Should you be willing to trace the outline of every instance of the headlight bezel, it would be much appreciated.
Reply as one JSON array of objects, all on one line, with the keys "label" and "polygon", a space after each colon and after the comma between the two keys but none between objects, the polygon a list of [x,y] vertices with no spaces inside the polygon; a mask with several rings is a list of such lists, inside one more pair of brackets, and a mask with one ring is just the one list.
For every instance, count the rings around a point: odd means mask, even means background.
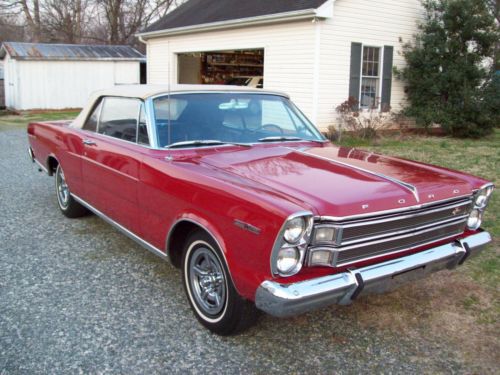
[{"label": "headlight bezel", "polygon": [[[495,187],[493,183],[487,183],[474,192],[472,202],[472,208],[470,212],[467,220],[466,225],[468,229],[474,231],[479,229],[482,223],[483,215],[487,207]],[[476,221],[471,222],[475,224],[470,224],[471,219],[473,219],[472,215],[477,211]],[[478,202],[479,198],[483,196],[482,201]]]},{"label": "headlight bezel", "polygon": [[[310,239],[313,226],[313,213],[309,211],[300,211],[289,216],[282,225],[274,244],[271,255],[271,271],[274,276],[288,277],[297,274],[302,269],[306,252]],[[299,259],[295,267],[286,272],[279,270],[277,265],[279,253],[280,250],[285,248],[288,249],[294,248],[298,255]],[[294,242],[290,242],[285,239],[285,234],[290,222],[299,218],[302,219],[304,224],[304,228],[299,238]]]},{"label": "headlight bezel", "polygon": [[[478,208],[474,208],[469,215],[469,216],[466,223],[469,230],[475,230],[479,229],[482,223],[482,210],[481,212]],[[469,223],[470,221],[473,217],[473,213],[477,213],[475,217],[474,216],[475,221],[473,225]]]},{"label": "headlight bezel", "polygon": [[[494,185],[492,184],[486,184],[476,191],[473,197],[473,203],[475,208],[482,209],[484,210],[487,206],[488,204],[494,189]],[[478,199],[482,197],[484,197],[482,203],[478,203]]]}]

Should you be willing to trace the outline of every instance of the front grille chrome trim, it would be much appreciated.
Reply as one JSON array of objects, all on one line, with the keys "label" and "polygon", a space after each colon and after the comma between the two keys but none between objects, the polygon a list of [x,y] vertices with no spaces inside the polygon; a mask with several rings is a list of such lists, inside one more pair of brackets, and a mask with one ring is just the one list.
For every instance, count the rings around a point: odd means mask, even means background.
[{"label": "front grille chrome trim", "polygon": [[316,266],[311,264],[312,254],[316,251],[329,251],[333,253],[331,267],[339,267],[348,265],[362,261],[369,260],[383,256],[391,255],[403,252],[428,245],[429,244],[458,236],[463,233],[463,229],[460,234],[456,232],[438,239],[434,239],[428,242],[416,244],[392,251],[389,251],[385,253],[379,253],[371,255],[367,253],[367,256],[360,259],[338,263],[339,255],[343,252],[347,251],[384,243],[391,241],[396,241],[420,235],[455,225],[462,224],[466,225],[467,217],[444,224],[432,227],[402,235],[390,237],[373,241],[365,242],[358,244],[345,247],[334,247],[326,246],[310,247],[306,258],[308,266]]},{"label": "front grille chrome trim", "polygon": [[442,221],[425,224],[424,225],[403,230],[385,233],[368,237],[358,238],[354,240],[348,241],[343,241],[341,246],[347,246],[360,243],[364,245],[369,244],[365,241],[370,241],[382,238],[389,237],[393,236],[397,236],[408,233],[415,234],[424,229],[428,228],[435,229],[447,226],[443,224],[455,224],[461,222],[465,222],[469,215],[470,214],[465,214],[460,216],[450,218]]},{"label": "front grille chrome trim", "polygon": [[371,218],[385,215],[394,214],[405,212],[409,212],[430,207],[436,205],[444,204],[444,203],[453,201],[457,201],[461,199],[468,198],[472,201],[472,197],[469,193],[468,195],[464,195],[437,201],[406,207],[386,210],[369,213],[346,216],[340,216],[318,215],[314,217],[315,222],[331,221],[340,223],[353,220]]},{"label": "front grille chrome trim", "polygon": [[[366,221],[361,221],[352,223],[340,224],[336,224],[337,226],[340,225],[344,228],[349,228],[382,223],[400,220],[409,218],[413,218],[424,215],[444,211],[450,209],[464,206],[472,204],[472,199],[464,200],[452,205],[447,205],[439,207],[434,209],[426,210],[427,209],[420,210],[414,213],[401,216],[394,216]],[[329,223],[321,223],[326,225]]]}]

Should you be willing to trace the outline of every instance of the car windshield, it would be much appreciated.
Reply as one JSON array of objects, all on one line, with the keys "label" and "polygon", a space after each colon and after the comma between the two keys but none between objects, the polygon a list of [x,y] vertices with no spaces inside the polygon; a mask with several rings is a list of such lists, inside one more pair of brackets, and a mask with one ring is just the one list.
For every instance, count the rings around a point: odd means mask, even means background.
[{"label": "car windshield", "polygon": [[170,147],[175,144],[187,147],[194,147],[202,145],[213,145],[219,143],[249,143],[295,141],[303,140],[320,141],[324,140],[321,134],[297,108],[285,97],[269,94],[227,93],[201,93],[197,94],[178,94],[158,97],[153,100],[155,120],[159,146],[164,147]]}]

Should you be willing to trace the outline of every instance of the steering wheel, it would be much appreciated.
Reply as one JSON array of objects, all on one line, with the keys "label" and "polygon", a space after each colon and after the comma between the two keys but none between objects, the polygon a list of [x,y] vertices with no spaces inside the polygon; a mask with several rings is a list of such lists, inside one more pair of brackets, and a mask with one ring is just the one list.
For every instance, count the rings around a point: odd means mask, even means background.
[{"label": "steering wheel", "polygon": [[277,130],[277,132],[281,135],[285,134],[284,133],[282,128],[278,125],[270,123],[266,123],[268,124],[263,124],[261,127],[261,129],[269,131]]}]

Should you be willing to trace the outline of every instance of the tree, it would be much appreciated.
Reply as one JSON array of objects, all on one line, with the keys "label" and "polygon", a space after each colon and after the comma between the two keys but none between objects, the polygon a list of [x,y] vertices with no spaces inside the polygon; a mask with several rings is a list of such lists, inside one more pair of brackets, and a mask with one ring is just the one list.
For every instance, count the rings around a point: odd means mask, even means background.
[{"label": "tree", "polygon": [[84,42],[86,37],[90,32],[89,24],[91,20],[92,11],[95,7],[90,0],[67,0],[63,1],[57,0],[45,0],[43,3],[43,24],[44,40],[54,42],[63,42],[72,44]]},{"label": "tree", "polygon": [[405,82],[408,99],[408,105],[404,111],[406,115],[414,117],[419,125],[427,127],[433,123],[439,123],[445,131],[455,136],[482,136],[490,133],[498,120],[498,113],[491,113],[491,106],[485,105],[492,90],[485,90],[493,76],[493,65],[497,41],[500,36],[497,22],[485,0],[422,0],[425,11],[425,20],[419,26],[419,32],[412,43],[404,44],[402,53],[406,61],[406,67],[396,70],[396,76]]},{"label": "tree", "polygon": [[14,17],[23,14],[30,36],[30,39],[36,42],[40,41],[42,38],[42,25],[40,13],[40,0],[34,0],[30,1],[26,0],[2,0],[0,3],[0,8],[4,16]]},{"label": "tree", "polygon": [[164,15],[169,11],[176,2],[176,0],[96,0],[104,15],[101,21],[101,25],[104,29],[107,40],[110,44],[133,44],[135,41],[135,34],[155,20]]},{"label": "tree", "polygon": [[0,0],[0,9],[3,19],[7,18],[25,22],[26,41],[37,42],[90,43],[105,44],[125,44],[138,45],[135,34],[164,15],[182,0]]}]

